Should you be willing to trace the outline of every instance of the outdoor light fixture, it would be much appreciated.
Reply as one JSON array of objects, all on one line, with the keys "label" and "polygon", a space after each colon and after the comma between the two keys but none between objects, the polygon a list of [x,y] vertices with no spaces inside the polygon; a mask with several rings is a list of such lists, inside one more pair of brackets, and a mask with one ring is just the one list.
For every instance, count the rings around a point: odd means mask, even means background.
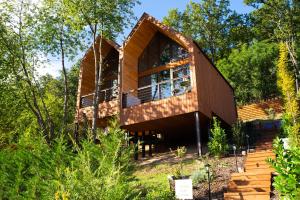
[{"label": "outdoor light fixture", "polygon": [[237,161],[236,150],[236,148],[237,150],[236,145],[234,145],[232,146],[234,153],[236,164],[236,170],[238,173],[238,166]]},{"label": "outdoor light fixture", "polygon": [[209,171],[210,165],[207,163],[205,166],[206,171],[208,175],[208,184],[209,196],[209,200],[211,200],[211,195],[210,182],[210,175]]},{"label": "outdoor light fixture", "polygon": [[247,146],[248,148],[247,149],[248,154],[250,149],[249,144],[249,136],[250,135],[246,134],[247,142]]}]

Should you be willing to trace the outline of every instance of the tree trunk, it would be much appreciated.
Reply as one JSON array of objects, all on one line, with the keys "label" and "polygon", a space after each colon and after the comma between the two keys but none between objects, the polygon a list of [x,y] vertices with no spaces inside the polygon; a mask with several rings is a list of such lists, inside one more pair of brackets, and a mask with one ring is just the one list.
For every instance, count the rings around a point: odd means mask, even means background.
[{"label": "tree trunk", "polygon": [[96,42],[96,31],[94,34],[94,41],[93,48],[95,63],[95,91],[93,101],[93,112],[92,127],[92,131],[94,142],[96,142],[96,138],[97,122],[99,107],[100,88],[101,84],[102,65],[103,64],[102,53],[102,45],[103,33],[101,30],[100,34],[99,49],[98,47],[99,53],[99,61],[98,58],[95,44]]},{"label": "tree trunk", "polygon": [[60,44],[61,54],[62,69],[64,81],[64,102],[63,111],[64,113],[63,118],[63,122],[65,126],[67,123],[67,118],[68,102],[68,97],[69,93],[68,88],[68,83],[67,72],[65,66],[65,57],[64,53],[63,38],[63,29],[61,32]]}]

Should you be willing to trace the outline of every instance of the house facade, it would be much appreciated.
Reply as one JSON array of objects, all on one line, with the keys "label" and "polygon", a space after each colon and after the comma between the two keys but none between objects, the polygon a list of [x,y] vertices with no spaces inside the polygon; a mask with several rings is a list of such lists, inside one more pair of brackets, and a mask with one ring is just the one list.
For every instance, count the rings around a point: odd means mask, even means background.
[{"label": "house facade", "polygon": [[[118,62],[118,68],[109,63],[107,69],[115,69],[119,77],[116,81],[118,90],[115,99],[108,98],[101,102],[99,108],[99,126],[105,126],[105,120],[114,114],[120,119],[121,127],[133,136],[133,142],[142,141],[142,156],[145,156],[146,144],[150,155],[153,147],[163,147],[168,148],[180,145],[196,145],[198,154],[202,154],[209,137],[209,128],[212,117],[217,116],[225,125],[230,126],[236,121],[237,115],[233,89],[223,76],[202,51],[195,41],[164,25],[148,14],[144,13],[124,43],[121,49],[117,48],[110,44],[110,49],[116,49],[115,58]],[[81,65],[77,107],[78,112],[77,122],[81,122],[83,113],[89,121],[93,113],[90,104],[84,105],[86,95],[93,92],[93,79],[89,79],[93,74],[93,65],[87,63],[93,63],[93,59],[87,55],[93,54],[88,52]]]}]

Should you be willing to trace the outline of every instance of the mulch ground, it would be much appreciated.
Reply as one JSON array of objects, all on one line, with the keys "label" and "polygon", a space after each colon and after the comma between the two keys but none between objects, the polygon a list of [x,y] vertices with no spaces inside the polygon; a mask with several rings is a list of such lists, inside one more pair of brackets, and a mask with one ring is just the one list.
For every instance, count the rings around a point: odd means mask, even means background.
[{"label": "mulch ground", "polygon": [[[212,199],[223,199],[223,194],[226,190],[227,185],[230,179],[230,174],[236,172],[236,161],[234,156],[230,156],[232,157],[219,158],[221,159],[211,158],[210,161],[212,166],[211,168],[213,171],[213,179],[211,182],[211,193]],[[208,199],[208,184],[207,182],[203,182],[199,184],[193,189],[194,199],[205,200],[203,199]],[[242,166],[243,161],[245,157],[239,156],[237,157],[238,161],[238,166]]]}]

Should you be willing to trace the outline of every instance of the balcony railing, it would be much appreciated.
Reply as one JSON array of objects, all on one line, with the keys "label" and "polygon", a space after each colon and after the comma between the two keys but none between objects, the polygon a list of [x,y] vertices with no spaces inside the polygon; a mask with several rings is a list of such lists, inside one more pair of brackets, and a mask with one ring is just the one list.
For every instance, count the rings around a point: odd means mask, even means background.
[{"label": "balcony railing", "polygon": [[141,104],[152,101],[159,100],[171,97],[172,96],[177,96],[188,92],[191,91],[191,83],[189,74],[184,76],[180,77],[171,79],[142,87],[141,87],[136,90],[132,90],[127,93],[123,93],[122,105],[124,109],[125,108]]},{"label": "balcony railing", "polygon": [[[117,99],[119,93],[117,88],[115,87],[111,88],[110,88],[102,90],[99,93],[99,103],[106,102],[116,99]],[[82,108],[92,106],[93,104],[94,93],[92,93],[87,95],[81,96],[80,107]]]}]

